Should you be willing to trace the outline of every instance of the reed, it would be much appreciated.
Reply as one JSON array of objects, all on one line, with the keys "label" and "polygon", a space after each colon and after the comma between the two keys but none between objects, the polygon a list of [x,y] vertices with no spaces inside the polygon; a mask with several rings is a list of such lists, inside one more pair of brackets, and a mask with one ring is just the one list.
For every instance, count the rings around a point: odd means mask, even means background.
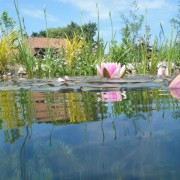
[{"label": "reed", "polygon": [[17,48],[18,52],[15,57],[16,62],[21,65],[23,66],[27,73],[29,78],[33,78],[34,76],[33,70],[35,66],[35,60],[31,53],[31,51],[29,47],[27,45],[27,38],[25,34],[24,34],[25,32],[23,28],[22,23],[20,17],[20,15],[18,5],[18,0],[14,0],[14,4],[15,8],[18,18],[19,27],[20,31],[20,38],[18,40],[18,44]]}]

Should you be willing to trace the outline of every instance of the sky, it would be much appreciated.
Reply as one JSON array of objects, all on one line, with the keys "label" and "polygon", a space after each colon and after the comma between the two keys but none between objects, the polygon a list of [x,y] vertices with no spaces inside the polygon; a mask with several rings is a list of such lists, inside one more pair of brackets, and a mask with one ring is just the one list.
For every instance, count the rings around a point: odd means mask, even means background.
[{"label": "sky", "polygon": [[[79,25],[84,24],[90,22],[98,22],[97,9],[96,5],[98,5],[99,16],[100,20],[100,34],[106,43],[111,40],[112,34],[112,28],[110,19],[109,14],[111,12],[112,21],[113,25],[113,30],[116,34],[115,38],[118,42],[121,37],[120,31],[124,26],[119,14],[123,13],[126,17],[129,13],[133,0],[19,0],[18,2],[20,15],[21,19],[24,18],[25,25],[28,35],[30,35],[34,32],[38,32],[41,30],[45,30],[46,26],[44,14],[44,8],[46,9],[47,23],[48,28],[64,27],[71,23],[72,21],[77,23]],[[171,25],[169,21],[177,16],[178,12],[178,0],[137,0],[138,5],[139,9],[138,13],[144,15],[145,15],[145,24],[149,25],[151,29],[151,38],[153,39],[154,37],[159,35],[160,29],[160,23],[162,24],[166,36],[169,37],[172,29]],[[15,9],[13,0],[0,0],[0,15],[3,11],[7,11],[10,17],[17,21],[17,15]],[[144,30],[145,25],[143,25]],[[18,29],[18,22],[17,26]]]}]

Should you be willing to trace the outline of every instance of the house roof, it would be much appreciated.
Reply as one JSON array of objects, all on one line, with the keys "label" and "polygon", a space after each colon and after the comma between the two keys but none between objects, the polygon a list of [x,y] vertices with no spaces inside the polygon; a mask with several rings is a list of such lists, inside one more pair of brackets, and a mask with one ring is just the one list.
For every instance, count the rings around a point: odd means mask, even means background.
[{"label": "house roof", "polygon": [[50,38],[34,37],[28,37],[27,39],[27,43],[30,47],[34,49],[37,48],[53,48],[57,49],[58,48],[65,47],[66,44],[65,39],[59,38]]}]

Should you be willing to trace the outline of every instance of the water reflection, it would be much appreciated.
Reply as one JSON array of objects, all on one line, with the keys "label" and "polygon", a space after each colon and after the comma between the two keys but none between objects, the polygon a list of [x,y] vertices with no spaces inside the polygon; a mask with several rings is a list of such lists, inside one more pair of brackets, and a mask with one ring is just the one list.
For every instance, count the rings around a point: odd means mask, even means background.
[{"label": "water reflection", "polygon": [[59,124],[76,123],[93,121],[102,120],[114,116],[118,116],[122,114],[129,118],[135,116],[139,114],[147,113],[150,115],[154,110],[158,111],[175,109],[174,110],[176,114],[176,109],[173,108],[179,106],[178,100],[177,102],[175,98],[179,98],[179,91],[175,90],[176,89],[170,91],[164,90],[159,90],[151,89],[153,90],[134,91],[120,92],[122,91],[94,92],[70,93],[55,93],[23,91],[10,91],[0,92],[0,129],[14,129],[35,123],[50,122],[55,124]]},{"label": "water reflection", "polygon": [[100,100],[104,102],[108,102],[123,101],[121,100],[126,99],[126,92],[125,91],[121,92],[122,91],[109,91],[105,92],[101,92],[97,94],[100,94],[101,96]]},{"label": "water reflection", "polygon": [[[179,177],[179,172],[180,162],[177,157],[179,155],[180,147],[178,141],[180,137],[180,126],[179,122],[180,116],[179,110],[180,104],[172,95],[170,91],[164,90],[149,89],[151,90],[133,91],[127,91],[124,96],[121,91],[113,92],[93,92],[71,93],[51,93],[24,91],[0,92],[0,157],[1,161],[0,170],[0,179],[134,179],[153,179],[161,176],[163,178]],[[106,96],[104,100],[103,94]]]}]

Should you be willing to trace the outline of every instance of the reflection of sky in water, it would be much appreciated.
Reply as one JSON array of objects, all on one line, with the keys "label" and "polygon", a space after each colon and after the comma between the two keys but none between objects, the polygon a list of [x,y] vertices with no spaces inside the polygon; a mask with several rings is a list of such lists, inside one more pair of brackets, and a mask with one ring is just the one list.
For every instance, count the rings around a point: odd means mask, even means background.
[{"label": "reflection of sky in water", "polygon": [[[156,102],[156,95],[148,92],[148,96],[143,99],[135,92],[128,92],[127,96],[132,95],[132,99],[126,99],[119,102],[104,102],[102,107],[105,107],[104,119],[99,113],[96,121],[85,122],[72,124],[43,123],[29,125],[28,127],[16,128],[10,133],[14,129],[2,129],[0,132],[0,152],[1,164],[0,168],[1,172],[0,179],[25,179],[44,179],[45,177],[48,179],[113,179],[123,178],[128,179],[150,179],[159,178],[168,179],[180,177],[180,161],[178,158],[180,150],[180,124],[179,103],[170,97],[167,92],[162,94]],[[4,142],[13,135],[20,137],[15,139],[13,143]],[[129,107],[127,115],[123,110]],[[133,104],[133,100],[138,104]]]}]

